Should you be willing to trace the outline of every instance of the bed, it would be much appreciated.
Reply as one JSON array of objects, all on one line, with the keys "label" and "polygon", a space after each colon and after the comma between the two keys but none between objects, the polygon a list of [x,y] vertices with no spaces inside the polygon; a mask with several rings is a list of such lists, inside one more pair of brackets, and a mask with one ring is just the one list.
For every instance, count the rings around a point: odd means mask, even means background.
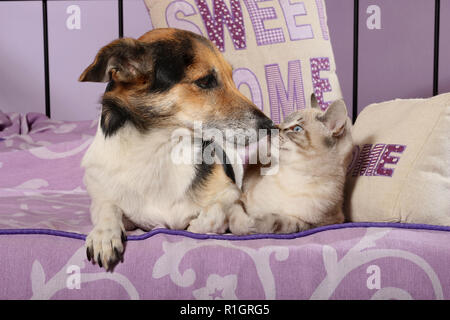
[{"label": "bed", "polygon": [[91,227],[89,212],[90,200],[82,182],[81,158],[92,139],[97,126],[97,121],[72,122],[51,120],[42,114],[1,113],[0,150],[0,253],[0,299],[284,299],[450,299],[450,249],[450,227],[386,223],[348,223],[323,227],[288,235],[255,235],[245,236],[196,234],[185,231],[158,229],[145,233],[136,231],[128,235],[124,260],[110,273],[87,261],[84,240]]}]

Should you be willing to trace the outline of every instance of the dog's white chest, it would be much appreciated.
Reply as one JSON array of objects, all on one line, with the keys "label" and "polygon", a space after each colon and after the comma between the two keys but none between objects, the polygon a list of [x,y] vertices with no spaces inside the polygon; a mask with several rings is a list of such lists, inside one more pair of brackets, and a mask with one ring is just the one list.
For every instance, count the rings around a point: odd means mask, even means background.
[{"label": "dog's white chest", "polygon": [[197,208],[186,195],[195,174],[195,167],[191,164],[177,164],[172,161],[171,153],[172,147],[168,142],[167,132],[156,132],[149,136],[140,135],[132,128],[123,128],[121,133],[106,139],[100,130],[83,159],[82,166],[86,168],[85,181],[89,192],[93,198],[100,197],[106,198],[120,208],[129,219],[143,229],[150,229],[156,226],[163,226],[173,228],[184,229],[197,212]]}]

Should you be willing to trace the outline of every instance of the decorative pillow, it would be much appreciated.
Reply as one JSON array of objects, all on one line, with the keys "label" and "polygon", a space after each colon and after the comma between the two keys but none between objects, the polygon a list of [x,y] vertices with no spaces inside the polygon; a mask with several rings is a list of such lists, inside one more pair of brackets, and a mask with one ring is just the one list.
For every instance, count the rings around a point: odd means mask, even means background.
[{"label": "decorative pillow", "polygon": [[335,71],[335,64],[327,26],[324,0],[306,0],[302,1],[288,0],[271,1],[261,0],[145,0],[155,29],[169,27],[189,30],[209,38],[219,49],[234,68],[233,78],[238,88],[276,123],[280,123],[287,115],[296,110],[310,107],[310,95],[314,92],[320,105],[324,109],[333,101],[342,97],[341,91]]},{"label": "decorative pillow", "polygon": [[352,163],[348,171],[346,190],[345,212],[349,221],[365,221],[398,222],[450,225],[450,93],[427,99],[396,100],[368,106],[359,114],[352,131],[355,146]]}]

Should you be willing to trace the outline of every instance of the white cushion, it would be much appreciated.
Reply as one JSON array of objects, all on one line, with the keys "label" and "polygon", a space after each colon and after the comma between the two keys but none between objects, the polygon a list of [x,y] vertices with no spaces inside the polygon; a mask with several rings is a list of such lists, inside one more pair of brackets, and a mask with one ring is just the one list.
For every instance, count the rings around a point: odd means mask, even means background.
[{"label": "white cushion", "polygon": [[360,113],[353,128],[353,137],[355,145],[353,160],[348,172],[346,186],[345,214],[350,221],[404,222],[443,225],[450,225],[450,93],[427,99],[394,100],[368,106]]}]

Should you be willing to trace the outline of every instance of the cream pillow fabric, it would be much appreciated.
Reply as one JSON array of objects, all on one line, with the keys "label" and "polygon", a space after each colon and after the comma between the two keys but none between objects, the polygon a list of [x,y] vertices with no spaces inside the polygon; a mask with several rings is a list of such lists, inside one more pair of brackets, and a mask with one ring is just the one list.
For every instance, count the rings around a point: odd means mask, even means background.
[{"label": "cream pillow fabric", "polygon": [[237,87],[276,123],[282,122],[285,116],[296,110],[310,107],[310,95],[314,92],[320,105],[324,109],[333,101],[342,97],[341,91],[335,71],[335,64],[327,24],[324,0],[307,0],[301,1],[281,0],[277,1],[249,0],[146,0],[153,26],[157,28],[169,27],[189,30],[206,37],[216,44],[225,57],[232,65],[234,69],[233,77]]},{"label": "cream pillow fabric", "polygon": [[352,164],[349,168],[346,189],[345,212],[349,221],[404,222],[443,225],[450,225],[450,93],[426,99],[395,100],[368,106],[359,115],[354,125],[352,133],[355,145]]}]

